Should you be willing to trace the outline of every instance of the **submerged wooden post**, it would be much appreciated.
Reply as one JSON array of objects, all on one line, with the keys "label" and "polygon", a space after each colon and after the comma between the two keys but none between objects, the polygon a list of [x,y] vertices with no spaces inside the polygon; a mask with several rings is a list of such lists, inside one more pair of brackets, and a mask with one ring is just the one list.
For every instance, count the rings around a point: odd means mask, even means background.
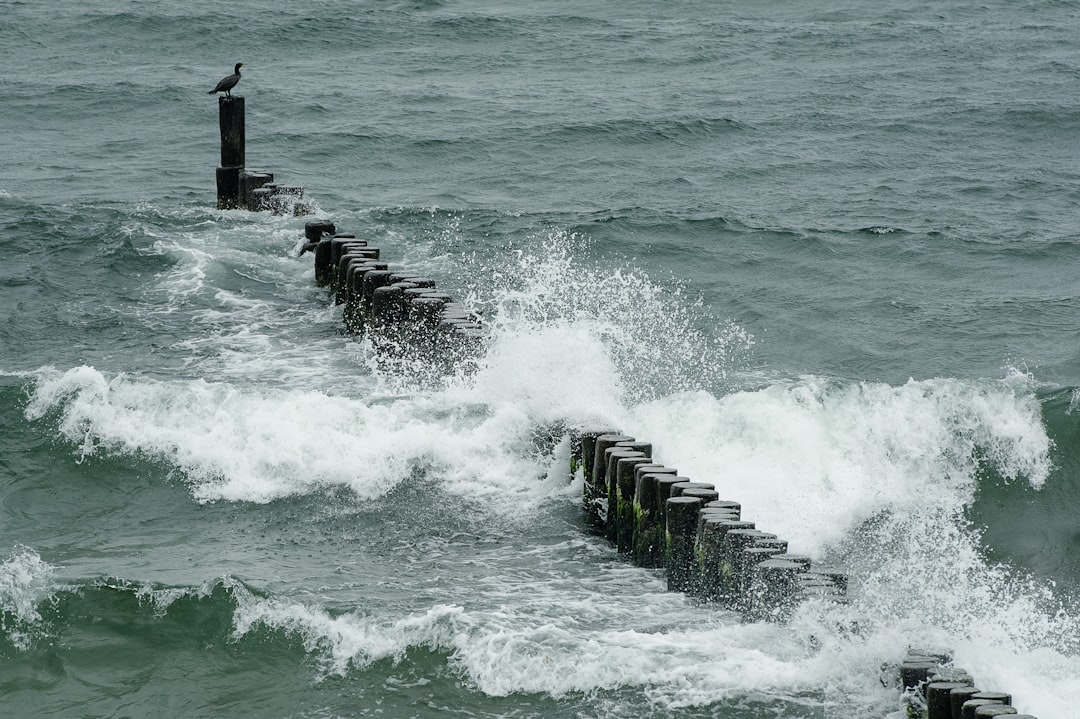
[{"label": "submerged wooden post", "polygon": [[274,177],[272,173],[257,171],[244,170],[241,174],[241,205],[247,209],[252,210],[265,209],[260,206],[264,199],[265,195],[256,192],[273,181]]},{"label": "submerged wooden post", "polygon": [[244,120],[244,98],[240,96],[219,96],[219,121],[221,141],[221,163],[217,170],[217,209],[235,209],[244,207],[242,179],[244,172],[245,155]]}]

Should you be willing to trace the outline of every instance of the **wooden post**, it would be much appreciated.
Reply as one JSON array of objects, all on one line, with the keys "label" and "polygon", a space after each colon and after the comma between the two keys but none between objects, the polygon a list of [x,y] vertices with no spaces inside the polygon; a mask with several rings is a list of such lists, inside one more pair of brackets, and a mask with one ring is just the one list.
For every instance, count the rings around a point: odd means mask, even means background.
[{"label": "wooden post", "polygon": [[734,521],[741,520],[737,513],[733,510],[725,508],[710,507],[706,505],[699,510],[698,520],[695,537],[695,546],[703,546],[704,536],[704,528],[706,523],[710,518]]},{"label": "wooden post", "polygon": [[976,708],[974,712],[974,719],[989,719],[993,717],[1004,716],[1012,717],[1017,715],[1017,710],[1011,706],[1005,705],[984,705]]},{"label": "wooden post", "polygon": [[633,548],[633,535],[635,520],[634,503],[636,487],[636,476],[635,467],[639,465],[652,465],[651,459],[644,457],[620,460],[616,466],[616,541],[617,551],[621,553],[631,553]]},{"label": "wooden post", "polygon": [[314,268],[316,285],[321,287],[326,286],[330,283],[332,274],[330,257],[331,249],[331,242],[328,238],[317,242],[314,251],[315,261]]},{"label": "wooden post", "polygon": [[955,689],[950,692],[950,716],[959,719],[962,715],[962,707],[963,703],[971,699],[973,694],[979,693],[982,690],[974,686],[968,686]]},{"label": "wooden post", "polygon": [[580,437],[580,453],[579,464],[583,468],[585,484],[585,490],[587,494],[592,481],[593,465],[595,457],[595,450],[596,440],[600,437],[606,435],[622,436],[618,430],[612,430],[589,430],[581,432]]},{"label": "wooden post", "polygon": [[340,261],[342,255],[346,252],[347,248],[354,247],[366,248],[368,243],[364,240],[357,239],[354,234],[335,234],[331,239],[331,265],[337,265]]},{"label": "wooden post", "polygon": [[1008,705],[1012,705],[1012,697],[1009,693],[994,691],[982,691],[971,695],[971,699],[986,699],[999,701],[1003,704]]},{"label": "wooden post", "polygon": [[607,519],[606,460],[606,451],[621,441],[633,441],[633,437],[614,432],[598,436],[593,442],[594,449],[592,462],[586,466],[589,471],[589,480],[586,484],[583,498],[590,523],[595,530],[603,532]]},{"label": "wooden post", "polygon": [[691,566],[693,561],[694,539],[698,511],[703,504],[700,499],[692,497],[675,497],[666,500],[666,562],[668,589],[674,591],[685,591],[690,588]]},{"label": "wooden post", "polygon": [[336,227],[334,223],[325,219],[318,219],[305,223],[305,240],[309,243],[317,243],[323,239],[323,235],[327,234],[334,235],[336,232]]},{"label": "wooden post", "polygon": [[375,325],[385,332],[389,332],[392,326],[399,322],[404,311],[404,302],[403,289],[397,286],[384,285],[373,290],[371,301],[371,312]]},{"label": "wooden post", "polygon": [[407,299],[407,319],[411,335],[410,341],[423,351],[430,352],[433,348],[432,342],[443,302],[438,299],[417,295]]},{"label": "wooden post", "polygon": [[746,609],[748,594],[743,584],[740,561],[743,557],[743,550],[749,548],[755,540],[766,534],[754,528],[740,528],[730,528],[722,535],[719,550],[719,570],[725,580],[720,600],[729,606],[740,609]]},{"label": "wooden post", "polygon": [[678,496],[693,496],[702,500],[703,506],[710,502],[719,500],[719,493],[714,489],[710,487],[688,487],[682,489]]},{"label": "wooden post", "polygon": [[711,601],[720,601],[729,602],[734,595],[734,568],[723,558],[727,542],[727,533],[744,529],[754,529],[754,522],[727,518],[722,514],[712,514],[705,517],[705,522],[701,528],[701,537],[702,557],[705,570],[702,576],[703,591],[705,598]]},{"label": "wooden post", "polygon": [[347,331],[357,333],[364,329],[365,317],[362,303],[363,285],[367,273],[375,271],[388,271],[388,264],[379,262],[371,262],[355,266],[355,270],[350,272],[347,278],[350,284],[348,296],[343,313],[343,317]]},{"label": "wooden post", "polygon": [[217,209],[240,209],[241,201],[241,175],[243,171],[243,167],[218,167],[216,171],[217,197]]},{"label": "wooden post", "polygon": [[637,458],[650,459],[648,454],[623,445],[630,444],[641,444],[622,442],[605,451],[607,463],[605,472],[607,503],[605,534],[610,541],[617,544],[618,538],[618,486],[617,481],[618,461],[623,458]]},{"label": "wooden post", "polygon": [[356,279],[358,274],[362,276],[367,271],[376,269],[377,261],[366,259],[350,263],[344,279],[340,284],[343,289],[343,320],[347,331],[351,331],[351,326],[354,319],[353,314],[358,305],[357,299],[352,288],[356,287]]},{"label": "wooden post", "polygon": [[[715,490],[714,484],[701,482],[696,482],[685,480],[672,485],[670,495],[670,497],[674,497],[681,496],[686,489],[700,489]],[[701,505],[704,506],[704,501]]]},{"label": "wooden post", "polygon": [[381,287],[390,283],[390,278],[394,273],[388,270],[373,270],[364,275],[363,285],[361,297],[361,307],[365,320],[371,316],[371,303],[374,292],[376,288]]},{"label": "wooden post", "polygon": [[217,169],[217,209],[233,209],[242,208],[244,191],[242,178],[245,159],[244,124],[244,98],[240,96],[219,96],[219,121],[221,140],[221,164]]},{"label": "wooden post", "polygon": [[1002,707],[1003,713],[1016,713],[1016,710],[1006,705],[999,701],[984,699],[972,699],[967,701],[962,705],[961,714],[962,719],[976,719],[976,710],[983,706],[987,706]]},{"label": "wooden post", "polygon": [[716,510],[709,511],[704,509],[698,513],[701,520],[700,541],[695,535],[695,558],[699,561],[701,568],[701,594],[707,601],[718,601],[724,596],[726,589],[731,580],[730,571],[725,575],[721,563],[721,550],[724,534],[735,529],[754,529],[754,523],[741,521],[731,517],[735,516],[728,512],[720,513]]},{"label": "wooden post", "polygon": [[219,121],[221,140],[221,167],[243,167],[245,163],[245,129],[244,96],[219,96]]},{"label": "wooden post", "polygon": [[332,266],[330,288],[335,296],[335,304],[342,304],[345,300],[348,293],[348,274],[350,267],[354,264],[377,261],[379,257],[379,248],[354,247],[350,245],[338,259],[336,267]]},{"label": "wooden post", "polygon": [[803,568],[799,564],[773,558],[758,564],[754,571],[749,612],[754,619],[765,619],[775,621],[785,619],[789,614],[797,586],[797,576]]},{"label": "wooden post", "polygon": [[939,666],[939,662],[935,659],[918,659],[906,661],[901,665],[900,670],[901,681],[902,685],[905,690],[918,690],[921,685],[925,684],[930,676]]},{"label": "wooden post", "polygon": [[666,566],[666,541],[663,536],[666,531],[666,502],[672,495],[672,489],[675,484],[688,481],[686,477],[675,475],[664,475],[656,478],[657,523],[660,531],[661,554],[659,558],[660,566]]},{"label": "wooden post", "polygon": [[952,711],[951,692],[955,689],[966,687],[971,685],[958,682],[931,682],[925,685],[923,692],[927,709],[927,719],[952,719]]},{"label": "wooden post", "polygon": [[765,547],[757,546],[757,542],[762,540],[756,540],[752,545],[743,549],[737,563],[737,578],[736,583],[743,597],[748,596],[750,585],[752,581],[754,568],[763,561],[770,559],[784,551],[779,547]]},{"label": "wooden post", "polygon": [[737,502],[728,500],[718,500],[716,501],[709,502],[704,506],[707,508],[727,508],[732,510],[739,516],[741,516],[741,504]]},{"label": "wooden post", "polygon": [[662,543],[662,528],[658,523],[659,515],[657,481],[662,476],[677,477],[677,470],[673,468],[659,468],[647,466],[646,471],[639,467],[637,471],[634,506],[635,510],[634,544],[633,561],[640,566],[654,568],[663,566]]},{"label": "wooden post", "polygon": [[261,196],[255,194],[256,191],[266,185],[273,182],[273,174],[259,171],[247,171],[245,170],[241,172],[241,203],[244,208],[252,211],[263,209],[259,205],[261,201]]}]

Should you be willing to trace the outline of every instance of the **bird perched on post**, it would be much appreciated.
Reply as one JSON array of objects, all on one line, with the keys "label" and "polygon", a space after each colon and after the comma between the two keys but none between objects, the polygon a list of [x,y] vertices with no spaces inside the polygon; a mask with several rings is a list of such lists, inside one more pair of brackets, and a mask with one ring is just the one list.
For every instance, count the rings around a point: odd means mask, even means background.
[{"label": "bird perched on post", "polygon": [[214,89],[208,92],[208,94],[213,94],[224,91],[225,95],[231,97],[231,90],[239,81],[241,77],[240,68],[244,66],[244,63],[237,63],[234,68],[234,73],[221,79]]}]

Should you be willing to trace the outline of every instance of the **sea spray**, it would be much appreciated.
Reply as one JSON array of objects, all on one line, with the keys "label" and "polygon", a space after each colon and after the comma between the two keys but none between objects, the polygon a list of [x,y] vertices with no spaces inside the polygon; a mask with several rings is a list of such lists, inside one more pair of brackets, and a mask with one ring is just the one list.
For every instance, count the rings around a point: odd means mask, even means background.
[{"label": "sea spray", "polygon": [[[743,504],[744,516],[790,540],[793,547],[844,566],[854,581],[849,605],[832,608],[808,605],[792,626],[821,625],[805,631],[836,651],[901,655],[907,645],[918,642],[954,647],[959,662],[989,681],[1006,682],[1030,709],[1050,701],[1036,714],[1059,715],[1065,708],[1052,704],[1050,683],[1069,684],[1077,673],[1077,621],[1066,612],[1053,587],[990,559],[965,515],[982,482],[1025,481],[1033,490],[1043,486],[1051,471],[1050,448],[1033,385],[1028,379],[1010,373],[1004,380],[914,380],[898,387],[807,377],[718,398],[703,392],[674,395],[633,408],[623,429],[654,441],[657,456],[675,462],[688,476],[715,483]],[[1020,672],[1024,659],[1032,660],[1031,668]],[[809,619],[823,612],[830,620]]]},{"label": "sea spray", "polygon": [[[238,591],[232,639],[239,642],[263,629],[301,640],[319,678],[354,674],[376,661],[409,662],[409,652],[421,648],[441,655],[465,683],[492,697],[534,692],[556,698],[633,689],[631,702],[663,710],[721,704],[752,693],[762,700],[841,707],[849,711],[883,706],[889,691],[851,670],[852,661],[820,653],[812,637],[776,625],[732,623],[723,612],[703,612],[653,579],[627,567],[601,565],[595,577],[564,576],[555,562],[550,573],[528,570],[511,582],[496,573],[480,580],[479,593],[463,598],[462,604],[435,604],[426,610],[404,613],[342,611],[271,597],[258,597]],[[534,549],[533,558],[547,564],[566,548],[558,546]],[[822,686],[843,688],[842,702],[821,693]],[[858,647],[860,660],[873,653]]]},{"label": "sea spray", "polygon": [[[735,323],[713,317],[677,277],[662,283],[628,261],[611,266],[584,261],[589,255],[589,239],[577,233],[554,229],[504,249],[506,264],[492,265],[490,256],[462,258],[470,275],[481,280],[473,285],[474,299],[489,309],[486,314],[496,335],[516,336],[545,332],[551,348],[588,373],[588,365],[599,360],[602,369],[617,369],[616,381],[626,402],[657,398],[681,390],[704,388],[718,392],[730,386],[730,374],[744,366],[754,339]],[[574,353],[585,335],[602,344],[606,357]],[[556,336],[565,332],[572,344],[562,348]]]},{"label": "sea spray", "polygon": [[947,503],[954,511],[971,502],[983,463],[990,463],[1007,476],[1024,478],[1037,487],[1050,472],[1049,441],[1042,426],[1038,403],[1029,389],[1016,389],[1007,381],[914,380],[898,387],[806,377],[717,397],[705,392],[676,394],[632,407],[622,429],[653,441],[658,459],[677,463],[681,472],[695,479],[712,482],[743,504],[744,512],[764,526],[774,527],[792,540],[792,546],[816,554],[883,510],[906,510],[923,505],[929,497],[947,488]]},{"label": "sea spray", "polygon": [[46,632],[41,611],[43,603],[54,600],[56,568],[41,559],[37,552],[28,547],[17,547],[0,565],[0,633],[19,651],[28,651],[33,643]]}]

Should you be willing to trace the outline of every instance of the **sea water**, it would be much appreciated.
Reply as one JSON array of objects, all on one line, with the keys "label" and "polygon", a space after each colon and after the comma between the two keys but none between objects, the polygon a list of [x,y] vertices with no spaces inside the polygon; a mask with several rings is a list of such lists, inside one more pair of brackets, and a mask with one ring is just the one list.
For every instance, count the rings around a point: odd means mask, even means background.
[{"label": "sea water", "polygon": [[[1078,162],[1080,4],[1026,3],[609,3],[349,2],[6,3],[0,29],[0,244],[0,706],[6,716],[515,717],[902,717],[895,666],[910,646],[947,647],[983,688],[1010,691],[1018,708],[1047,719],[1077,716],[1080,693],[1080,464]],[[785,625],[758,623],[666,590],[662,575],[632,566],[586,528],[579,479],[568,477],[570,430],[613,427],[653,443],[657,459],[741,502],[744,516],[851,577],[847,605],[806,604]],[[423,376],[386,371],[364,339],[343,335],[340,311],[315,283],[311,255],[298,257],[305,219],[214,209],[218,137],[213,85],[239,61],[247,110],[247,163],[304,188],[316,211],[483,312],[491,336],[476,371]]]}]

